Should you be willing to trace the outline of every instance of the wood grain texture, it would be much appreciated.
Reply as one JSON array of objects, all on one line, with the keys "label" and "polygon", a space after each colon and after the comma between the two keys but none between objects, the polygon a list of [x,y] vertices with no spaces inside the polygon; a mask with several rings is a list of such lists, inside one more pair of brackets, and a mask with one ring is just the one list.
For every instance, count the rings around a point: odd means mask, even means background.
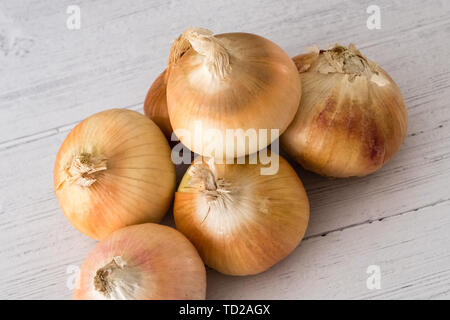
[{"label": "wood grain texture", "polygon": [[[165,68],[171,40],[190,25],[207,27],[217,33],[233,31],[253,32],[272,39],[293,56],[315,43],[323,47],[335,42],[346,44],[353,42],[370,58],[387,70],[403,91],[409,115],[408,135],[398,155],[377,173],[364,178],[329,180],[295,167],[306,187],[311,203],[311,220],[306,239],[290,257],[267,272],[258,276],[241,278],[225,277],[210,270],[208,280],[208,298],[450,298],[449,218],[450,182],[450,44],[450,2],[434,1],[425,6],[422,1],[376,1],[381,10],[382,26],[380,30],[366,29],[367,4],[356,1],[237,1],[126,1],[75,1],[81,8],[81,30],[66,29],[67,7],[72,1],[42,0],[36,2],[4,0],[0,4],[0,170],[0,298],[15,299],[71,298],[72,293],[67,284],[71,277],[67,267],[79,266],[95,242],[76,232],[62,215],[52,189],[52,173],[55,156],[62,141],[72,127],[90,114],[113,107],[129,108],[141,111],[146,92],[152,81]],[[382,290],[368,290],[365,285],[367,267],[372,264],[380,265],[382,275]],[[169,214],[165,224],[173,224]]]},{"label": "wood grain texture", "polygon": [[[407,214],[393,217],[371,223],[348,228],[342,231],[333,232],[326,236],[305,240],[293,254],[273,268],[262,274],[251,277],[237,278],[230,278],[213,271],[209,272],[208,298],[217,299],[308,299],[428,299],[450,298],[450,268],[450,252],[443,248],[450,246],[450,217],[448,213],[450,209],[450,203],[446,202]],[[379,266],[381,273],[381,290],[368,290],[366,284],[368,276],[367,268],[372,265]]]}]

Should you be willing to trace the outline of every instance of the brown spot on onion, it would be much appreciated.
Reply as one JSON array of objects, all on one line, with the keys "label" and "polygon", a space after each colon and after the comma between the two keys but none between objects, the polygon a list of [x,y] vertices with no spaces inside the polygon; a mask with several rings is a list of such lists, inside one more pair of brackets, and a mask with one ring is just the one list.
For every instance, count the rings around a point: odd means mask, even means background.
[{"label": "brown spot on onion", "polygon": [[376,166],[380,166],[383,164],[384,150],[384,140],[380,133],[375,120],[372,119],[369,126],[367,136],[367,141],[368,157],[372,163]]},{"label": "brown spot on onion", "polygon": [[336,101],[333,96],[329,96],[325,103],[325,105],[323,109],[319,114],[317,118],[317,121],[319,125],[326,127],[330,127],[333,123],[335,119],[334,120],[334,116],[336,109]]}]

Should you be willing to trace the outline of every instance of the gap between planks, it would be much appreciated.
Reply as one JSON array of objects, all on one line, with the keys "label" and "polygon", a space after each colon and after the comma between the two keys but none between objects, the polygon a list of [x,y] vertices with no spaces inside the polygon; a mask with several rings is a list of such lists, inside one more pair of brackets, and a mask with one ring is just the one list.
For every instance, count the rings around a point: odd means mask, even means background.
[{"label": "gap between planks", "polygon": [[330,234],[343,231],[349,229],[367,224],[371,224],[376,221],[387,221],[392,218],[406,215],[411,213],[418,212],[425,209],[431,208],[438,205],[443,204],[450,201],[450,197],[446,199],[444,199],[425,205],[421,206],[417,208],[405,211],[375,219],[369,219],[358,223],[352,224],[320,233],[314,234],[304,237],[302,241],[306,241],[312,239],[320,237],[324,237]]}]

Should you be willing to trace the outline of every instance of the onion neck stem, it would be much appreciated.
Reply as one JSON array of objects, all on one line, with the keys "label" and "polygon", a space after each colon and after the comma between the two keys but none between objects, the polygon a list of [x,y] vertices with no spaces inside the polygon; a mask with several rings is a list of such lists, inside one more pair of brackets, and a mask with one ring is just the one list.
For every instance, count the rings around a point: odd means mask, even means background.
[{"label": "onion neck stem", "polygon": [[214,36],[212,32],[206,29],[190,27],[181,35],[176,39],[171,49],[169,60],[169,70],[178,61],[185,52],[192,48],[200,55],[204,57],[204,62],[212,75],[222,80],[225,79],[231,70],[230,59],[230,55],[221,42]]},{"label": "onion neck stem", "polygon": [[89,153],[81,153],[73,158],[72,162],[66,171],[68,176],[66,179],[69,183],[75,183],[81,186],[86,187],[90,187],[93,183],[97,181],[96,176],[99,171],[103,171],[107,169],[107,160],[101,157],[96,157]]},{"label": "onion neck stem", "polygon": [[94,289],[108,299],[133,299],[136,291],[139,286],[139,280],[138,273],[127,265],[121,256],[116,256],[111,261],[101,268],[97,270],[96,275],[94,278]]},{"label": "onion neck stem", "polygon": [[204,188],[201,192],[205,195],[207,202],[211,205],[214,203],[220,203],[222,207],[226,207],[228,203],[232,202],[231,194],[231,187],[230,183],[223,178],[218,178],[215,167],[212,157],[208,163],[203,161],[199,164],[195,164],[192,168],[189,174],[190,174],[192,178],[190,183],[191,187],[195,187],[200,185]]},{"label": "onion neck stem", "polygon": [[319,72],[324,73],[335,72],[349,75],[351,80],[360,75],[365,75],[369,77],[373,74],[378,74],[378,69],[377,65],[368,60],[352,43],[347,47],[337,44],[329,50],[320,50],[320,54],[325,60],[319,61],[318,70]]}]

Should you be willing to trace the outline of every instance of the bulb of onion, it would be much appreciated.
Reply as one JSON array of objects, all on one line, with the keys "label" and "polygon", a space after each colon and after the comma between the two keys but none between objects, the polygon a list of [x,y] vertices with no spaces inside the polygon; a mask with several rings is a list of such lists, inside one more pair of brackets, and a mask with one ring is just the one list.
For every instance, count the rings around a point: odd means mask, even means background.
[{"label": "bulb of onion", "polygon": [[172,130],[168,113],[167,105],[166,92],[167,73],[165,69],[165,71],[161,73],[153,83],[150,88],[147,94],[144,104],[144,111],[145,115],[155,122],[169,140],[171,138]]},{"label": "bulb of onion", "polygon": [[107,299],[124,299],[128,300],[159,299],[205,299],[206,289],[206,274],[204,265],[195,248],[181,233],[174,229],[166,226],[149,223],[125,227],[115,232],[101,242],[96,245],[84,262],[81,268],[78,284],[74,292],[74,299],[100,300]]},{"label": "bulb of onion", "polygon": [[297,66],[302,80],[303,92],[299,108],[294,120],[280,139],[283,148],[305,168],[325,176],[337,177],[362,176],[372,173],[393,157],[405,138],[407,127],[407,112],[401,92],[389,75],[377,65],[365,57],[352,45],[345,47],[338,45],[328,50],[320,50],[316,47],[308,53],[297,56],[293,59]]},{"label": "bulb of onion", "polygon": [[[174,43],[169,60],[167,84],[167,106],[171,125],[181,142],[193,151],[201,155],[219,158],[234,158],[253,153],[266,147],[284,131],[292,120],[298,108],[301,92],[299,76],[294,64],[285,52],[273,42],[257,35],[245,33],[230,33],[214,35],[209,30],[188,28]],[[246,142],[246,137],[237,131],[246,133],[249,129],[257,135],[264,135],[256,144]],[[238,140],[235,144],[235,135],[227,134],[227,130],[236,134]],[[231,142],[233,147],[230,153]]]},{"label": "bulb of onion", "polygon": [[199,156],[185,174],[175,195],[174,212],[176,227],[194,244],[203,260],[207,265],[222,273],[232,275],[249,275],[263,272],[290,254],[300,243],[307,227],[309,216],[309,204],[305,190],[296,173],[286,160],[280,157],[278,172],[274,175],[261,175],[262,164],[215,164],[211,158],[207,162]]},{"label": "bulb of onion", "polygon": [[55,192],[65,216],[80,231],[90,237],[97,239],[102,239],[114,231],[125,226],[147,222],[159,222],[171,205],[175,188],[175,167],[171,160],[171,150],[163,134],[153,122],[138,112],[122,109],[114,109],[95,114],[84,120],[71,131],[63,143],[56,158],[54,173]]}]

